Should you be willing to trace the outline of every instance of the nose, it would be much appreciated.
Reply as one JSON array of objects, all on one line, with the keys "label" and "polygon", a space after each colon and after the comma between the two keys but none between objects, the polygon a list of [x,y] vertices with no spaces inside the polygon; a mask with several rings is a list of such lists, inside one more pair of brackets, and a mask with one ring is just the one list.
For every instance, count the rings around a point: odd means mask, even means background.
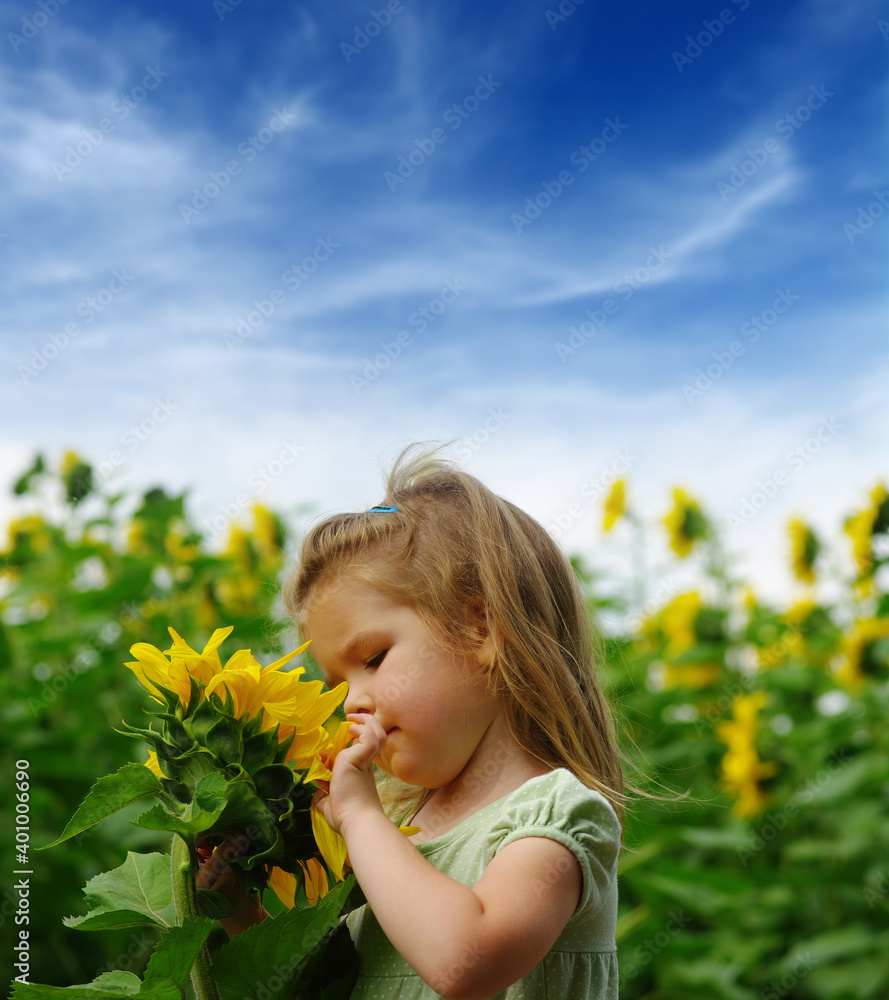
[{"label": "nose", "polygon": [[375,706],[369,680],[366,676],[359,676],[350,679],[346,698],[343,706],[345,714],[364,713],[374,714]]}]

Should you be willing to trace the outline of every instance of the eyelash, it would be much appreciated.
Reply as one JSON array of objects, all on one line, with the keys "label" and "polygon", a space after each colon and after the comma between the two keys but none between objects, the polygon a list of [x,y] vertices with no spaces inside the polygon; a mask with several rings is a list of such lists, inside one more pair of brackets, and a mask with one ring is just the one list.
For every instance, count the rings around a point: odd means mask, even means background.
[{"label": "eyelash", "polygon": [[387,654],[388,650],[382,650],[366,661],[365,666],[367,668],[371,668],[378,667]]}]

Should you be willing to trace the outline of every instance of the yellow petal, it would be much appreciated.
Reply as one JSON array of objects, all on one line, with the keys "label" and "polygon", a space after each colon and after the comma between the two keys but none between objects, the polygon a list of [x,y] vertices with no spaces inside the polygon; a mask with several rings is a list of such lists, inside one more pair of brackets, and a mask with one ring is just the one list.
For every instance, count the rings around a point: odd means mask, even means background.
[{"label": "yellow petal", "polygon": [[313,906],[329,892],[329,888],[327,874],[322,864],[316,858],[311,858],[304,862],[300,862],[304,875],[304,887],[308,901]]},{"label": "yellow petal", "polygon": [[[226,665],[225,669],[210,680],[205,689],[205,696],[215,693],[224,702],[226,691],[231,695],[234,713],[237,718],[249,718],[260,708],[259,693],[259,683],[260,668],[247,650],[241,650],[232,657]],[[232,668],[232,663],[241,664]]]},{"label": "yellow petal", "polygon": [[159,778],[163,778],[164,776],[160,768],[156,752],[151,751],[148,758],[145,763],[146,767]]},{"label": "yellow petal", "polygon": [[343,682],[331,691],[323,692],[323,683],[319,680],[293,685],[286,701],[272,700],[264,701],[263,706],[268,714],[278,723],[293,725],[298,725],[305,729],[313,729],[323,724],[345,698],[347,693],[347,684]]},{"label": "yellow petal", "polygon": [[309,640],[296,649],[270,664],[263,669],[270,671],[279,671],[282,666],[288,662],[294,657],[301,653],[309,646]]},{"label": "yellow petal", "polygon": [[405,837],[409,837],[421,832],[423,831],[421,827],[410,825],[399,826],[399,830]]},{"label": "yellow petal", "polygon": [[[330,739],[329,735],[323,727],[319,727],[306,733],[287,727],[291,730],[286,737],[293,736],[293,741],[285,758],[288,763],[296,761],[298,769],[309,765],[301,763],[307,758],[315,757],[329,745]],[[286,742],[283,731],[279,731],[279,743]]]},{"label": "yellow petal", "polygon": [[306,783],[317,781],[330,781],[332,778],[332,772],[321,760],[320,756],[313,757],[305,779]]},{"label": "yellow petal", "polygon": [[295,904],[295,894],[297,886],[297,881],[294,875],[284,871],[277,867],[272,867],[270,873],[269,880],[269,884],[282,904],[289,908],[293,908]]},{"label": "yellow petal", "polygon": [[184,706],[190,698],[191,685],[189,677],[181,661],[171,662],[155,647],[147,643],[136,643],[130,649],[131,654],[135,656],[141,668],[137,669],[135,664],[126,664],[132,670],[150,693],[161,694],[157,686],[161,686],[177,695]]},{"label": "yellow petal", "polygon": [[320,853],[337,880],[342,881],[347,852],[346,844],[342,837],[332,829],[316,806],[312,804],[310,812],[313,834]]}]

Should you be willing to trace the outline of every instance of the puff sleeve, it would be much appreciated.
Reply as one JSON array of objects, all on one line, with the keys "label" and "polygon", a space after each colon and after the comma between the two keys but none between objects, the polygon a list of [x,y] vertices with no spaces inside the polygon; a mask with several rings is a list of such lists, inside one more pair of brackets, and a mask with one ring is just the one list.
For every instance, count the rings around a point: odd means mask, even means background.
[{"label": "puff sleeve", "polygon": [[525,837],[544,837],[559,842],[572,852],[579,862],[583,880],[583,888],[575,917],[583,913],[590,914],[616,906],[616,871],[621,839],[620,824],[612,806],[600,793],[585,786],[572,774],[564,769],[557,769],[538,779],[527,783],[508,803],[493,822],[488,835],[486,849],[486,863],[508,844]]}]

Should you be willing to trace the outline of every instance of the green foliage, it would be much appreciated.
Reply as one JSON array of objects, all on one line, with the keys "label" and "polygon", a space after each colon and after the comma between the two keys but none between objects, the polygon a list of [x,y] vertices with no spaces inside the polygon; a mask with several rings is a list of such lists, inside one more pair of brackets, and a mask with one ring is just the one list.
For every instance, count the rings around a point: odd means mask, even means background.
[{"label": "green foliage", "polygon": [[[355,882],[353,875],[338,884],[314,908],[295,908],[273,920],[256,925],[230,941],[213,958],[212,971],[219,984],[220,1000],[240,1000],[244,997],[260,994],[271,1000],[284,1000],[289,997],[319,997],[318,978],[322,971],[311,960],[311,952],[339,923],[339,914]],[[349,949],[346,941],[347,950],[337,963],[325,949],[324,966],[336,966],[328,972],[345,974],[346,998],[354,982],[357,964],[349,959]],[[310,957],[301,963],[294,963],[294,957],[306,954]],[[340,947],[344,944],[338,937]]]},{"label": "green foliage", "polygon": [[664,592],[636,615],[632,634],[608,641],[605,671],[610,699],[619,711],[626,752],[662,785],[630,772],[650,798],[636,796],[629,805],[625,851],[621,859],[618,940],[622,1000],[685,1000],[690,996],[736,1000],[882,1000],[889,995],[889,735],[885,722],[889,697],[889,609],[876,571],[885,560],[886,539],[877,538],[884,493],[879,486],[872,494],[872,517],[858,516],[857,573],[833,574],[832,589],[840,597],[827,604],[807,589],[799,602],[783,610],[768,606],[732,578],[713,530],[702,533],[693,551],[702,568],[694,590]]},{"label": "green foliage", "polygon": [[[256,513],[253,531],[237,526],[214,547],[185,513],[184,499],[154,488],[143,498],[110,495],[97,475],[91,476],[92,490],[75,503],[62,474],[38,459],[13,487],[23,513],[0,536],[0,730],[3,734],[0,772],[7,783],[0,798],[0,827],[13,831],[11,784],[16,760],[27,760],[30,789],[30,932],[32,978],[61,986],[91,980],[107,969],[141,974],[155,939],[154,931],[137,928],[86,935],[62,925],[61,916],[80,911],[80,887],[97,873],[119,866],[127,851],[166,851],[170,833],[133,826],[130,821],[145,807],[139,802],[84,830],[51,851],[33,851],[55,840],[99,776],[117,771],[126,761],[144,762],[149,748],[118,732],[125,718],[138,725],[146,696],[129,670],[122,667],[134,642],[159,643],[173,622],[185,635],[207,637],[219,624],[233,624],[240,642],[265,662],[279,655],[281,627],[270,613],[283,561],[279,524],[273,515]],[[18,900],[7,884],[0,896],[0,951],[8,956],[19,933],[14,917]],[[15,862],[13,838],[6,837],[0,850],[0,864],[6,873],[24,866]]]},{"label": "green foliage", "polygon": [[156,948],[141,980],[132,973],[116,971],[101,974],[92,983],[77,987],[62,988],[32,984],[25,985],[15,984],[11,1000],[62,1000],[122,1000],[134,996],[147,1000],[185,1000],[189,995],[189,975],[194,961],[212,927],[211,921],[204,919],[169,928]]},{"label": "green foliage", "polygon": [[103,930],[147,925],[168,928],[177,923],[170,876],[170,857],[156,853],[142,854],[128,852],[126,860],[119,868],[95,876],[85,887],[86,903],[90,910],[86,916],[65,918],[66,926],[87,930]]},{"label": "green foliage", "polygon": [[[868,505],[843,522],[852,545],[855,571],[831,577],[828,602],[813,588],[790,608],[771,607],[733,580],[715,526],[684,494],[667,522],[677,556],[699,560],[698,585],[680,594],[657,578],[634,580],[632,604],[575,560],[593,611],[628,612],[628,626],[605,638],[602,668],[609,698],[618,711],[624,751],[641,770],[626,776],[644,791],[629,802],[620,875],[618,938],[622,1000],[776,1000],[883,1000],[889,993],[889,605],[878,570],[888,562],[889,500],[877,487]],[[144,761],[148,748],[120,732],[122,719],[139,720],[144,697],[124,663],[134,642],[157,643],[169,624],[196,638],[229,623],[257,657],[279,654],[279,628],[268,613],[279,587],[283,536],[279,518],[258,511],[253,532],[234,525],[224,552],[214,552],[188,517],[184,499],[155,488],[138,499],[109,495],[72,455],[63,474],[49,472],[39,457],[13,488],[29,512],[13,524],[0,563],[0,724],[11,755],[2,772],[11,776],[15,760],[28,761],[32,846],[51,842],[101,774],[119,770],[124,760]],[[141,802],[84,815],[63,845],[30,858],[32,976],[63,985],[94,980],[77,997],[181,997],[178,977],[188,949],[174,936],[144,969],[167,912],[163,898],[136,900],[118,892],[109,869],[121,863],[159,865],[175,822],[187,833],[218,809],[219,789],[202,785],[192,804],[154,806],[132,826]],[[247,933],[228,955],[209,940],[220,971],[244,975],[252,941],[265,970],[251,985],[269,980],[286,947],[276,936],[301,918],[285,917]],[[233,748],[252,773],[275,747],[268,735],[258,734]],[[810,544],[799,557],[823,581],[830,552]],[[344,999],[352,985],[314,979],[307,995]],[[632,531],[633,564],[642,566],[641,524],[629,512],[616,531]],[[16,929],[7,900],[0,919],[1,947],[8,955]],[[125,924],[88,936],[75,928],[141,918],[147,927]],[[61,923],[60,915],[83,910],[78,888],[86,882],[90,914]],[[185,733],[232,750],[233,734]],[[0,823],[12,830],[11,798],[0,796]],[[292,931],[318,941],[331,932],[319,926]],[[16,868],[8,841],[0,854],[5,872]],[[328,973],[309,958],[299,975]],[[327,939],[329,948],[344,946],[342,929]],[[200,902],[202,912],[213,913],[213,893]],[[275,794],[276,773],[262,779]],[[57,996],[51,986],[29,996]]]}]

